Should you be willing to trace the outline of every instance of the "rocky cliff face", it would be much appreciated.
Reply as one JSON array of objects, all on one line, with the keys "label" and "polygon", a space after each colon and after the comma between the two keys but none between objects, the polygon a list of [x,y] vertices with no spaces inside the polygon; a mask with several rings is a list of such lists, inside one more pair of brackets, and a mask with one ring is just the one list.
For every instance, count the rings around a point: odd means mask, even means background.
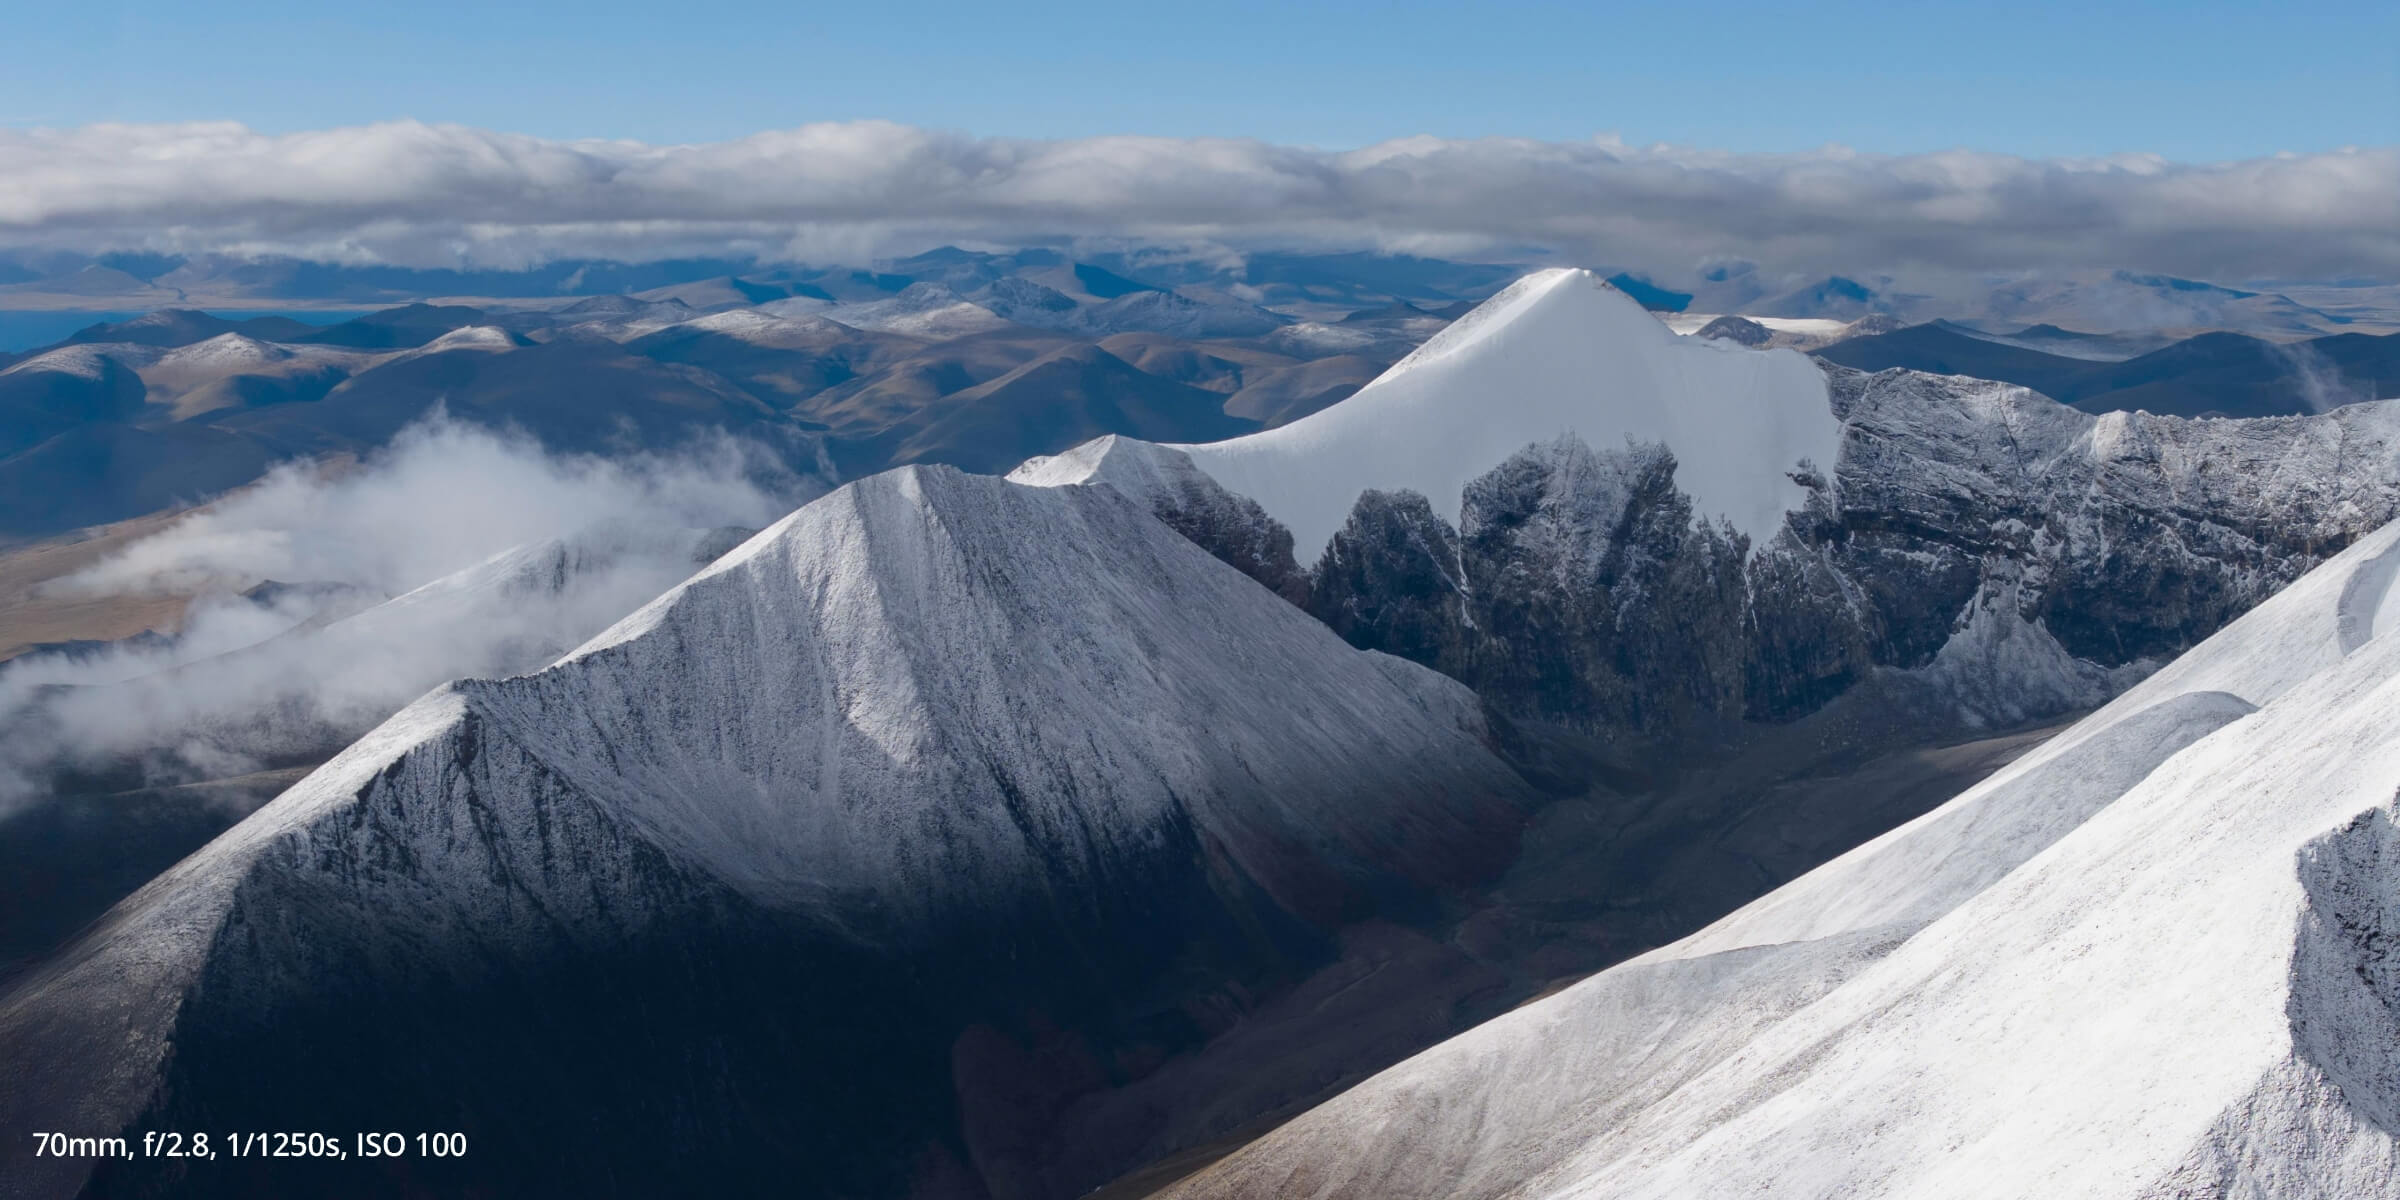
[{"label": "rocky cliff face", "polygon": [[[1911,706],[1920,729],[2009,724],[2097,704],[2400,511],[2400,405],[2357,405],[2319,416],[2241,422],[2080,413],[2017,387],[1895,370],[1872,375],[1828,367],[1829,398],[1842,426],[1840,455],[1831,472],[1794,471],[1808,499],[1763,546],[1694,511],[1670,448],[1655,443],[1594,446],[1573,435],[1529,445],[1464,488],[1455,525],[1415,492],[1365,491],[1313,567],[1259,562],[1260,547],[1284,545],[1271,519],[1188,481],[1162,489],[1128,466],[1086,475],[1136,493],[1190,537],[1282,586],[1348,640],[1440,669],[1507,714],[1619,735],[1702,744],[1745,723],[1791,723],[1859,690]],[[1180,457],[1177,451],[1122,441],[1094,452],[1111,459]],[[1064,457],[1019,473],[1026,481],[1066,481]]]}]

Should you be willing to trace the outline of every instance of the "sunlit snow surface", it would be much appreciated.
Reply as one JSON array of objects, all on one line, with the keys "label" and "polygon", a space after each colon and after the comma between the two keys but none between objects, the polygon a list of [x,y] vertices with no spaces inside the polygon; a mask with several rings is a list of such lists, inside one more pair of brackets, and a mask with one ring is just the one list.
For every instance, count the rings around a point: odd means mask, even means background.
[{"label": "sunlit snow surface", "polygon": [[1530,275],[1459,320],[1348,400],[1287,426],[1220,443],[1184,447],[1203,470],[1236,493],[1252,498],[1291,530],[1300,561],[1313,562],[1365,490],[1413,489],[1455,523],[1465,485],[1526,446],[1573,432],[1595,447],[1619,446],[1627,440],[1665,444],[1679,460],[1675,480],[1702,516],[1723,516],[1756,545],[1769,541],[1806,492],[1789,477],[1804,461],[1830,471],[1841,441],[1821,370],[1796,351],[1753,351],[1724,343],[1679,337],[1634,302],[1585,270],[1553,270]]},{"label": "sunlit snow surface", "polygon": [[2386,636],[2400,525],[2370,536],[2049,743],[1933,813],[1873,841],[1682,941],[1610,970],[1399,1064],[1180,1185],[1172,1196],[2350,1197],[2400,1194],[2400,969],[2385,953],[2400,928],[2400,838],[2392,816],[2400,780],[2400,638]]}]

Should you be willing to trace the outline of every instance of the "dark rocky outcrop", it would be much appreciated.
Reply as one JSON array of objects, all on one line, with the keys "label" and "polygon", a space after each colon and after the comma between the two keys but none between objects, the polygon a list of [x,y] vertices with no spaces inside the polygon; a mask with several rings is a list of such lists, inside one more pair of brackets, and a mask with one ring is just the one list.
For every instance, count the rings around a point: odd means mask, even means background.
[{"label": "dark rocky outcrop", "polygon": [[1773,337],[1773,332],[1756,322],[1739,316],[1729,315],[1715,318],[1697,332],[1699,337],[1732,341],[1749,347],[1764,347]]},{"label": "dark rocky outcrop", "polygon": [[[2092,418],[2016,387],[1902,371],[1869,373],[1828,370],[1845,437],[1837,470],[1794,475],[1812,496],[1769,545],[1754,547],[1723,525],[1695,517],[1664,446],[1591,447],[1572,437],[1526,448],[1467,488],[1455,526],[1415,493],[1367,492],[1307,577],[1305,606],[1355,645],[1404,656],[1460,679],[1508,716],[1676,744],[1713,744],[1747,723],[1791,723],[1874,680],[1886,692],[1901,673],[1938,692],[1918,731],[2012,724],[2096,704],[2151,666],[2189,647],[2400,509],[2400,476],[2386,451],[2400,422],[2380,404],[2318,416],[2235,423],[2120,414]],[[1262,517],[1225,521],[1243,502],[1187,483],[1152,507],[1189,536],[1237,564],[1280,531]]]}]

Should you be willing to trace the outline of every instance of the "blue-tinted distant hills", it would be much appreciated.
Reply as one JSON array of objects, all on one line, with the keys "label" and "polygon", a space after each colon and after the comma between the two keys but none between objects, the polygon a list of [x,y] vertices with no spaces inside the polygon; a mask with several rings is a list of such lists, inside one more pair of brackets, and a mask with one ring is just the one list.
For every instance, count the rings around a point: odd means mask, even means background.
[{"label": "blue-tinted distant hills", "polygon": [[[1864,370],[1906,369],[2015,383],[2089,412],[2144,410],[2162,415],[2250,417],[2299,414],[2400,394],[2400,336],[2347,333],[2285,343],[2229,332],[2206,333],[2116,362],[2049,353],[1938,321],[1839,342],[1814,352],[1825,361]],[[2016,332],[2011,341],[2039,340],[2072,347],[2077,341],[2106,340],[2045,325]]]}]

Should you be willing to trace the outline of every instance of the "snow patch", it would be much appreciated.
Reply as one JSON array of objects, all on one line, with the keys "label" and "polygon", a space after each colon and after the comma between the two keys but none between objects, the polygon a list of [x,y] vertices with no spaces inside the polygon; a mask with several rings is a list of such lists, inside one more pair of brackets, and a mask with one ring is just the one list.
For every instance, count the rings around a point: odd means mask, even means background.
[{"label": "snow patch", "polygon": [[914,283],[887,300],[837,305],[815,311],[815,315],[855,329],[943,340],[1010,327],[1010,322],[990,310],[966,300],[953,289],[938,283]]},{"label": "snow patch", "polygon": [[507,331],[496,326],[465,326],[448,332],[422,346],[421,353],[428,354],[454,350],[482,350],[493,351],[513,349],[519,343]]},{"label": "snow patch", "polygon": [[736,309],[692,319],[669,327],[706,331],[763,347],[787,349],[805,348],[820,343],[824,332],[832,327],[833,323],[815,317],[779,315],[759,309]]},{"label": "snow patch", "polygon": [[1529,276],[1462,318],[1351,398],[1291,425],[1220,443],[1179,447],[1222,485],[1254,500],[1290,529],[1303,562],[1318,556],[1366,489],[1414,489],[1455,524],[1465,485],[1526,446],[1572,432],[1594,447],[1633,441],[1664,443],[1678,459],[1676,479],[1702,516],[1723,516],[1757,546],[1769,541],[1807,494],[1789,475],[1806,462],[1826,469],[1836,460],[1841,436],[1821,371],[1805,357],[1790,351],[1759,352],[1678,337],[1631,300],[1585,270],[1556,270]]},{"label": "snow patch", "polygon": [[226,371],[284,361],[294,357],[293,351],[237,333],[230,332],[168,352],[155,364],[161,368]]},{"label": "snow patch", "polygon": [[102,378],[111,362],[138,369],[156,360],[162,352],[152,348],[131,344],[104,343],[100,344],[65,346],[38,354],[0,369],[0,375],[54,373],[95,380]]}]

